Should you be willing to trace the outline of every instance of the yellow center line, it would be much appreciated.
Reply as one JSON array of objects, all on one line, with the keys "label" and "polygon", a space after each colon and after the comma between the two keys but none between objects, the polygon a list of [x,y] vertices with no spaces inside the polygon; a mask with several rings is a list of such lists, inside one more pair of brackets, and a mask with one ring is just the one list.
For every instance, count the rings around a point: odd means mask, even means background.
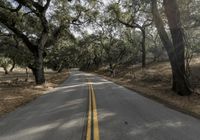
[{"label": "yellow center line", "polygon": [[94,90],[92,83],[88,80],[89,96],[89,107],[88,114],[87,129],[86,140],[99,140],[99,132],[98,117],[97,113],[96,98]]},{"label": "yellow center line", "polygon": [[86,140],[91,140],[91,111],[92,113],[91,108],[91,93],[90,84],[89,86],[89,103],[88,116],[87,125],[87,129]]},{"label": "yellow center line", "polygon": [[91,83],[91,88],[92,92],[93,96],[92,94],[93,100],[93,112],[94,116],[93,114],[94,129],[94,140],[99,140],[99,131],[98,120],[97,109],[96,102],[96,98],[94,90],[92,85]]}]

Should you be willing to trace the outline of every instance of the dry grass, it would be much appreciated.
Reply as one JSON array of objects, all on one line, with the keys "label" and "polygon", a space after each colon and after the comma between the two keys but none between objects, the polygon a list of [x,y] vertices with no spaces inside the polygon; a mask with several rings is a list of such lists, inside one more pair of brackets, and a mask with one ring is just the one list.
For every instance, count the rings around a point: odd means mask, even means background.
[{"label": "dry grass", "polygon": [[45,74],[47,82],[43,85],[41,86],[37,86],[35,85],[33,76],[30,73],[30,76],[28,82],[25,81],[26,77],[25,70],[23,69],[18,69],[14,71],[16,72],[11,73],[8,75],[4,75],[4,74],[2,70],[0,70],[0,116],[4,115],[4,114],[13,110],[22,105],[31,101],[35,99],[39,96],[49,91],[61,83],[68,77],[68,72],[66,71],[61,72],[63,73],[58,73],[48,70],[46,70]]},{"label": "dry grass", "polygon": [[191,65],[191,69],[192,73],[191,80],[195,92],[190,96],[189,97],[185,97],[179,96],[171,90],[171,70],[170,66],[168,62],[153,63],[148,65],[146,69],[141,69],[141,66],[137,65],[138,66],[131,66],[127,68],[128,67],[122,66],[118,67],[116,71],[116,76],[115,78],[111,78],[108,71],[104,68],[100,69],[102,70],[97,71],[98,74],[102,75],[106,78],[122,85],[123,85],[128,88],[135,90],[144,95],[155,99],[178,108],[185,112],[195,115],[200,117],[200,73],[199,75],[200,69],[200,59],[197,58],[192,61]]}]

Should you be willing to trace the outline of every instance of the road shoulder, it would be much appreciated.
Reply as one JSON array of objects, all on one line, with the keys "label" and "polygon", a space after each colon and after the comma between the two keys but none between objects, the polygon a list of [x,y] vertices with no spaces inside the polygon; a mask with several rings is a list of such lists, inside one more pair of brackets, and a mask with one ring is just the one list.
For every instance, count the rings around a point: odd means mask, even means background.
[{"label": "road shoulder", "polygon": [[[175,100],[170,100],[170,98],[165,98],[158,93],[158,91],[150,89],[144,88],[146,87],[130,84],[129,83],[125,81],[120,79],[121,78],[114,78],[107,76],[96,73],[93,73],[96,75],[105,79],[113,82],[124,87],[137,93],[147,98],[151,99],[164,105],[169,108],[173,109],[180,112],[194,117],[198,119],[200,119],[200,112],[197,111],[199,110],[191,110],[191,108],[186,106],[187,105],[181,104],[180,104],[174,101]],[[179,97],[191,101],[189,100],[193,100],[189,98],[191,97]],[[173,94],[175,94],[174,92]]]}]

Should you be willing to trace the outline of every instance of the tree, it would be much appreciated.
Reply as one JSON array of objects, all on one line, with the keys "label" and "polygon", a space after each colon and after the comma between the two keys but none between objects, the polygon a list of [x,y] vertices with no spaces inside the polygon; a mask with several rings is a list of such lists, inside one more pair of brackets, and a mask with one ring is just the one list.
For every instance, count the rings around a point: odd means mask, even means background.
[{"label": "tree", "polygon": [[[138,40],[140,40],[140,34],[139,32],[134,30],[130,30],[123,25],[118,22],[117,22],[111,18],[111,14],[108,12],[106,6],[101,3],[97,6],[99,7],[99,11],[95,18],[93,18],[92,23],[93,24],[88,27],[89,28],[93,30],[89,32],[84,32],[84,27],[79,29],[82,29],[83,33],[81,37],[80,44],[79,46],[82,46],[80,58],[81,58],[81,68],[84,69],[94,69],[99,68],[100,65],[108,65],[111,73],[121,64],[131,64],[136,63],[141,61],[141,59],[138,59],[139,54],[139,50],[141,50],[140,45]],[[104,10],[105,7],[105,12]]]},{"label": "tree", "polygon": [[45,60],[45,63],[47,67],[52,69],[58,72],[60,72],[65,68],[69,68],[74,66],[77,67],[76,63],[79,52],[78,51],[78,47],[76,42],[76,38],[70,33],[65,32],[59,40],[54,46],[54,47],[48,49],[47,52],[48,54]]},{"label": "tree", "polygon": [[4,57],[0,57],[0,68],[1,66],[4,70],[5,74],[6,74],[10,73],[8,72],[8,68],[11,62],[12,61],[8,58]]},{"label": "tree", "polygon": [[[125,3],[115,3],[109,6],[110,11],[114,11],[114,13],[116,16],[116,20],[120,23],[124,25],[129,28],[135,29],[139,29],[140,33],[141,31],[142,38],[140,42],[141,42],[142,61],[142,67],[144,68],[146,65],[146,45],[145,47],[146,41],[146,28],[152,24],[152,20],[150,16],[149,15],[148,10],[149,10],[147,5],[145,3],[138,1],[131,1],[127,0],[123,2]],[[119,5],[121,5],[121,6],[123,10],[122,11]],[[112,13],[113,15],[113,12]]]},{"label": "tree", "polygon": [[27,47],[32,54],[34,59],[33,63],[28,65],[31,70],[32,70],[33,74],[35,77],[36,84],[43,84],[45,81],[43,60],[46,55],[45,48],[50,45],[52,45],[53,41],[52,40],[57,38],[59,36],[59,32],[63,29],[63,25],[59,23],[57,25],[53,24],[51,24],[49,20],[47,18],[47,11],[50,5],[51,1],[52,0],[46,0],[45,2],[41,0],[35,1],[32,0],[28,1],[20,0],[16,0],[14,5],[14,3],[13,2],[3,1],[0,2],[0,21],[1,25],[7,28],[7,32],[11,32],[15,34],[18,38],[20,38]]},{"label": "tree", "polygon": [[[16,1],[18,5],[16,9],[13,8],[12,3],[8,3],[4,2],[1,3],[0,20],[0,22],[19,37],[26,45],[33,54],[35,60],[34,65],[32,65],[28,66],[32,69],[37,84],[43,84],[45,81],[43,66],[44,48],[45,45],[48,39],[49,28],[47,20],[45,15],[50,3],[50,0],[47,0],[46,4],[43,7],[43,2],[39,1],[39,2],[30,1],[16,0]],[[31,40],[25,33],[24,35],[24,31],[18,27],[17,26],[17,20],[19,20],[15,17],[17,13],[15,14],[12,12],[19,12],[19,10],[23,7],[29,8],[28,9],[28,11],[24,10],[28,15],[28,12],[33,13],[34,13],[34,16],[31,15],[28,17],[37,20],[36,17],[38,18],[40,23],[42,27],[42,31],[36,40],[32,41]]]},{"label": "tree", "polygon": [[164,27],[164,24],[159,13],[157,4],[157,0],[151,0],[152,10],[152,12],[154,19],[155,24],[162,42],[168,54],[172,70],[173,80],[173,82],[172,89],[180,95],[184,96],[185,95],[190,95],[192,91],[191,90],[190,84],[188,78],[185,67],[185,48],[184,35],[181,23],[180,16],[180,12],[178,8],[178,5],[176,0],[165,0],[163,1],[163,5],[165,9],[165,14],[167,18],[170,30],[172,41],[170,39]]}]

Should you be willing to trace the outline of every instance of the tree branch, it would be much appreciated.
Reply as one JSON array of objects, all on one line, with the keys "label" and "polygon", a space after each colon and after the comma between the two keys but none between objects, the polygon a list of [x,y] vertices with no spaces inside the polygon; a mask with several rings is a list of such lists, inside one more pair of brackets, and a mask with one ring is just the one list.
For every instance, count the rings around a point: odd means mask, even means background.
[{"label": "tree branch", "polygon": [[44,10],[46,11],[48,8],[50,4],[51,0],[47,0],[46,5],[45,3]]},{"label": "tree branch", "polygon": [[135,23],[134,24],[130,24],[121,20],[122,19],[117,18],[117,19],[119,22],[127,27],[134,28],[140,28],[138,29],[142,28],[139,24]]},{"label": "tree branch", "polygon": [[14,26],[10,23],[13,23],[8,21],[12,21],[12,19],[8,18],[7,17],[4,13],[0,11],[0,22],[3,24],[14,33],[16,34],[18,38],[22,39],[24,43],[25,43],[30,51],[33,52],[35,51],[35,45],[31,43],[31,42],[26,35],[25,35],[19,30]]}]

